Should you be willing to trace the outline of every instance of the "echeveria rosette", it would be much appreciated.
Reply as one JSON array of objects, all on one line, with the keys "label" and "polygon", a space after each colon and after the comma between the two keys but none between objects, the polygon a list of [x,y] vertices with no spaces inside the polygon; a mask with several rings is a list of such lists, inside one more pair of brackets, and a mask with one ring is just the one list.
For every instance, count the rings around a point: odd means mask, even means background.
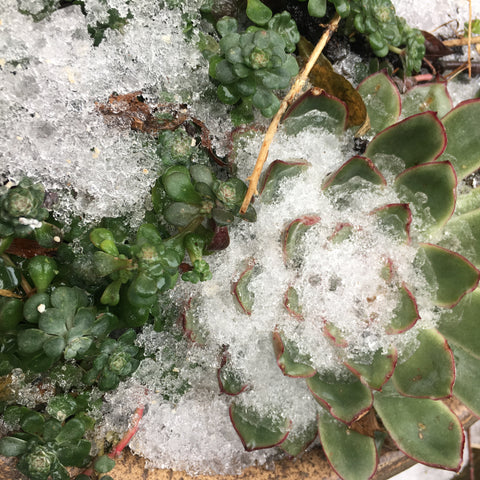
[{"label": "echeveria rosette", "polygon": [[[477,288],[480,277],[480,203],[478,193],[459,194],[458,181],[480,166],[480,139],[469,132],[476,130],[480,116],[480,100],[463,102],[441,118],[421,101],[412,115],[399,122],[397,117],[374,137],[363,154],[352,157],[325,178],[320,188],[340,217],[334,225],[324,212],[308,210],[287,221],[278,238],[286,270],[293,271],[292,279],[278,299],[288,320],[284,322],[280,316],[269,345],[259,340],[259,348],[265,348],[265,362],[271,362],[271,351],[278,366],[278,373],[298,385],[299,402],[303,402],[307,391],[317,401],[322,413],[306,427],[299,428],[277,403],[260,407],[249,400],[256,390],[273,389],[272,371],[261,385],[253,383],[245,369],[233,344],[224,355],[219,374],[221,391],[231,396],[230,419],[247,450],[278,446],[291,455],[298,455],[319,434],[326,455],[336,472],[344,479],[370,478],[376,470],[379,455],[373,438],[354,430],[354,424],[369,412],[375,412],[399,449],[418,462],[450,470],[460,469],[464,438],[463,429],[458,419],[442,400],[455,395],[476,413],[480,413],[478,372],[480,344],[477,321],[480,298]],[[364,267],[361,253],[378,249],[368,256],[372,287],[348,322],[363,324],[364,331],[355,338],[327,314],[317,316],[318,348],[325,349],[326,338],[336,358],[336,368],[316,368],[315,342],[300,343],[297,331],[310,321],[312,309],[310,299],[315,296],[315,289],[328,281],[322,296],[348,285],[350,278],[343,278],[341,264],[334,273],[321,270],[321,260],[309,267],[312,245],[326,257],[332,252],[340,258],[343,252],[353,252],[348,261],[357,262],[361,272]],[[285,131],[297,134],[311,122],[334,133],[342,131],[345,121],[340,102],[338,109],[327,96],[309,92],[285,116]],[[268,266],[254,251],[254,257],[236,265],[236,275],[232,283],[232,299],[247,322],[258,311],[269,314],[256,300],[258,282]],[[273,202],[286,177],[290,183],[308,173],[309,163],[305,160],[276,160],[270,164],[259,187],[262,202]],[[376,194],[389,201],[378,204],[363,216],[361,205],[363,199]],[[374,344],[369,354],[357,347],[374,339],[370,332],[380,332],[385,345]],[[396,90],[392,88],[383,101],[393,105],[400,99]],[[435,98],[446,99],[441,87],[435,89]],[[341,214],[359,208],[359,217]],[[376,233],[385,240],[376,244]],[[317,296],[317,304],[327,300]]]}]

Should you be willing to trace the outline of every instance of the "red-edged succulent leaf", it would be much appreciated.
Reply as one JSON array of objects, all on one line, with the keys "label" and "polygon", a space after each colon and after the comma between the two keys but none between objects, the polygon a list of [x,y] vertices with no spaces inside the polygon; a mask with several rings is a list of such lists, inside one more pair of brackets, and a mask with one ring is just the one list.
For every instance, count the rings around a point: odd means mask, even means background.
[{"label": "red-edged succulent leaf", "polygon": [[365,383],[372,388],[379,391],[385,383],[389,380],[393,373],[397,362],[397,353],[396,349],[392,347],[389,352],[390,353],[384,354],[380,349],[375,353],[372,359],[365,363],[358,361],[348,360],[344,362],[345,366],[357,376]]},{"label": "red-edged succulent leaf", "polygon": [[282,443],[288,436],[291,424],[291,420],[283,419],[277,417],[264,417],[252,408],[248,408],[235,402],[231,404],[229,411],[231,421],[246,450],[249,451],[273,447]]},{"label": "red-edged succulent leaf", "polygon": [[480,359],[473,356],[468,352],[458,346],[452,345],[452,348],[455,360],[456,372],[456,378],[453,390],[453,394],[476,415],[480,418],[480,397],[477,388],[473,387],[480,385]]},{"label": "red-edged succulent leaf", "polygon": [[442,238],[438,244],[446,248],[450,248],[458,253],[467,257],[472,263],[478,267],[480,266],[480,208],[451,218],[444,228]]},{"label": "red-edged succulent leaf", "polygon": [[282,236],[282,247],[284,260],[286,264],[293,264],[299,259],[297,258],[299,243],[305,232],[311,227],[320,221],[320,217],[316,215],[305,215],[298,218],[289,223],[285,229]]},{"label": "red-edged succulent leaf", "polygon": [[364,480],[371,479],[374,475],[376,471],[378,463],[378,455],[374,439],[351,429],[348,426],[326,414],[320,414],[318,420],[318,430],[323,449],[328,460],[333,469],[339,477],[345,480]]},{"label": "red-edged succulent leaf", "polygon": [[327,93],[323,89],[315,87],[306,92],[293,103],[286,112],[283,118],[283,122],[287,133],[294,135],[307,128],[312,127],[316,127],[323,128],[332,133],[340,134],[347,128],[348,108],[344,102],[333,96]]},{"label": "red-edged succulent leaf", "polygon": [[274,160],[269,166],[261,178],[259,186],[259,191],[263,202],[271,202],[274,198],[278,190],[280,184],[283,179],[298,175],[308,169],[310,163],[302,159],[298,159],[296,160],[291,160],[287,161],[281,160]]},{"label": "red-edged succulent leaf", "polygon": [[457,200],[455,214],[458,215],[462,215],[473,211],[480,208],[480,188],[476,187],[476,188],[471,189],[467,192],[460,192],[457,196]]},{"label": "red-edged succulent leaf", "polygon": [[[368,145],[364,155],[370,158],[381,170],[385,169],[397,174],[404,170],[420,164],[435,161],[445,150],[447,139],[444,127],[434,112],[427,112],[414,115],[387,128],[376,135]],[[401,166],[396,159],[400,160]]]},{"label": "red-edged succulent leaf", "polygon": [[445,336],[449,343],[459,346],[471,355],[480,360],[480,289],[477,289],[469,295],[464,297],[455,307],[442,313],[438,329],[443,336]]},{"label": "red-edged succulent leaf", "polygon": [[191,297],[186,304],[182,312],[180,320],[182,324],[184,331],[186,335],[191,341],[202,345],[206,345],[206,335],[204,330],[199,324],[198,318],[195,312],[195,308],[194,301]]},{"label": "red-edged succulent leaf", "polygon": [[389,204],[378,208],[372,211],[371,213],[377,216],[378,222],[381,229],[392,236],[395,239],[402,241],[406,243],[410,243],[410,227],[412,220],[412,214],[409,205],[405,203],[400,203],[396,204]]},{"label": "red-edged succulent leaf", "polygon": [[426,279],[435,290],[434,297],[435,303],[439,306],[451,308],[457,304],[465,294],[471,292],[477,288],[480,278],[480,271],[470,262],[464,257],[456,253],[441,247],[426,243],[420,245],[415,262],[422,271]]},{"label": "red-edged succulent leaf", "polygon": [[279,446],[289,457],[295,457],[299,455],[303,452],[313,443],[317,436],[318,432],[316,420],[301,430],[293,426],[288,436]]},{"label": "red-edged succulent leaf", "polygon": [[393,313],[394,315],[389,325],[386,329],[387,334],[396,334],[401,333],[413,327],[420,317],[416,301],[413,295],[405,284],[402,284],[398,291],[399,291],[399,302]]},{"label": "red-edged succulent leaf", "polygon": [[254,301],[254,293],[249,290],[248,286],[251,280],[255,264],[254,260],[250,260],[247,265],[246,269],[241,273],[237,281],[233,283],[232,288],[232,293],[237,303],[240,307],[242,311],[248,315],[251,315],[253,307]]},{"label": "red-edged succulent leaf", "polygon": [[329,411],[331,415],[346,424],[350,424],[371,408],[373,399],[371,390],[353,375],[348,379],[341,379],[334,378],[330,379],[322,378],[318,373],[312,377],[306,379],[307,385],[316,400]]},{"label": "red-edged succulent leaf", "polygon": [[394,388],[387,384],[382,391],[375,393],[374,406],[386,429],[400,450],[416,461],[431,466],[456,471],[461,467],[464,442],[464,433],[460,422],[450,409],[440,400],[412,398],[403,396],[395,392]]},{"label": "red-edged succulent leaf", "polygon": [[405,93],[402,98],[402,116],[407,117],[419,113],[427,111],[434,111],[441,118],[451,110],[453,106],[453,103],[447,89],[447,84],[444,82],[439,82],[437,83],[431,83],[424,85],[419,85],[412,88]]},{"label": "red-edged succulent leaf", "polygon": [[[356,189],[363,187],[358,182],[359,179],[374,185],[386,185],[386,181],[385,179],[378,169],[369,158],[361,156],[354,156],[346,162],[336,171],[327,177],[322,186],[322,190],[328,190],[329,187],[343,185],[349,182],[349,185]],[[356,179],[357,183],[353,183]]]},{"label": "red-edged succulent leaf", "polygon": [[398,119],[401,111],[401,102],[399,90],[391,78],[384,70],[375,73],[367,77],[359,84],[357,88],[365,103],[370,122],[372,132],[376,133],[395,123]]},{"label": "red-edged succulent leaf", "polygon": [[415,216],[415,228],[422,232],[435,230],[445,225],[455,210],[457,179],[453,166],[448,162],[429,162],[409,168],[395,178],[395,189],[402,201],[408,202],[414,206]]},{"label": "red-edged succulent leaf", "polygon": [[309,363],[309,357],[305,355],[300,354],[297,346],[293,342],[288,340],[283,334],[276,330],[273,333],[273,345],[277,363],[284,375],[296,378],[300,377],[305,378],[315,375],[316,371]]},{"label": "red-edged succulent leaf", "polygon": [[393,383],[398,391],[403,395],[420,398],[427,398],[436,399],[445,398],[451,396],[453,384],[455,380],[455,367],[452,352],[445,339],[437,330],[431,329],[421,330],[417,338],[420,343],[418,347],[410,358],[403,362],[398,364],[392,377]]},{"label": "red-edged succulent leaf", "polygon": [[345,339],[341,330],[332,323],[324,319],[323,331],[324,335],[331,341],[334,346],[344,348],[349,344]]},{"label": "red-edged succulent leaf", "polygon": [[328,237],[329,241],[334,244],[343,242],[350,237],[354,229],[353,225],[349,223],[340,223],[336,225],[334,232]]},{"label": "red-edged succulent leaf", "polygon": [[288,312],[295,318],[300,321],[304,320],[302,313],[302,308],[299,302],[298,293],[293,286],[289,286],[284,296],[284,301],[283,303]]},{"label": "red-edged succulent leaf", "polygon": [[246,389],[248,385],[242,381],[238,372],[233,369],[231,363],[230,358],[228,352],[224,352],[222,356],[221,362],[220,366],[217,371],[217,375],[220,391],[225,394],[233,396],[237,395],[241,393]]},{"label": "red-edged succulent leaf", "polygon": [[[480,129],[480,99],[475,99],[462,102],[441,119],[445,128],[448,140],[448,144],[444,154],[445,160],[450,160],[456,171],[459,178],[463,178],[476,170],[480,167],[480,137],[477,133]],[[469,134],[466,132],[475,132]]]}]

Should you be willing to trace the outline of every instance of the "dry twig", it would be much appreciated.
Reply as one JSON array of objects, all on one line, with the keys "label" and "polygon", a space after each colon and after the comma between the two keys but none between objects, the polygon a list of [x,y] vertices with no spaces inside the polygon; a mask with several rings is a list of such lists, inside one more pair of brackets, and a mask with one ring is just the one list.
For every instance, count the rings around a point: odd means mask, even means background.
[{"label": "dry twig", "polygon": [[249,183],[248,189],[243,201],[240,212],[245,214],[254,194],[257,194],[257,185],[265,162],[268,156],[269,149],[281,119],[288,107],[294,101],[296,97],[301,91],[306,82],[310,72],[327,43],[337,28],[340,21],[340,17],[337,13],[327,26],[322,36],[313,51],[308,61],[301,72],[297,76],[290,90],[283,100],[276,115],[273,118],[267,131],[263,142],[253,171],[250,177],[248,177]]}]

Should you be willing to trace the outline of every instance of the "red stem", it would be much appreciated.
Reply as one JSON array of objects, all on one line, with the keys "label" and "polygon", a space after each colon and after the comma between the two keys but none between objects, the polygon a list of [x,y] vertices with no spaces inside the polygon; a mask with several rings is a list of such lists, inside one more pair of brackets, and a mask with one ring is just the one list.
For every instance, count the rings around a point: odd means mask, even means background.
[{"label": "red stem", "polygon": [[124,448],[128,445],[130,441],[137,431],[139,427],[140,420],[142,419],[144,411],[144,405],[138,407],[135,412],[132,421],[133,425],[125,434],[118,444],[115,447],[108,455],[110,458],[114,459],[120,455]]}]

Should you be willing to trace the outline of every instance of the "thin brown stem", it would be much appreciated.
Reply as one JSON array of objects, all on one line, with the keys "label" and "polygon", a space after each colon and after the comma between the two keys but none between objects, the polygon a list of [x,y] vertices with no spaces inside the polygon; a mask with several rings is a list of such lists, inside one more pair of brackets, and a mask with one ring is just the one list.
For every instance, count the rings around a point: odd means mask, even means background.
[{"label": "thin brown stem", "polygon": [[469,44],[469,39],[471,45],[476,44],[480,44],[480,36],[471,37],[470,35],[470,38],[466,37],[455,39],[445,40],[441,42],[446,46],[450,47],[455,46],[464,46]]},{"label": "thin brown stem", "polygon": [[338,27],[341,18],[337,13],[327,26],[322,36],[312,52],[308,61],[302,70],[297,76],[290,90],[281,103],[279,109],[273,118],[267,131],[263,142],[253,171],[250,177],[248,177],[249,183],[248,189],[239,212],[245,214],[253,196],[258,193],[257,188],[258,182],[265,162],[268,156],[270,146],[277,130],[282,116],[301,91],[307,80],[309,74],[329,40]]}]

